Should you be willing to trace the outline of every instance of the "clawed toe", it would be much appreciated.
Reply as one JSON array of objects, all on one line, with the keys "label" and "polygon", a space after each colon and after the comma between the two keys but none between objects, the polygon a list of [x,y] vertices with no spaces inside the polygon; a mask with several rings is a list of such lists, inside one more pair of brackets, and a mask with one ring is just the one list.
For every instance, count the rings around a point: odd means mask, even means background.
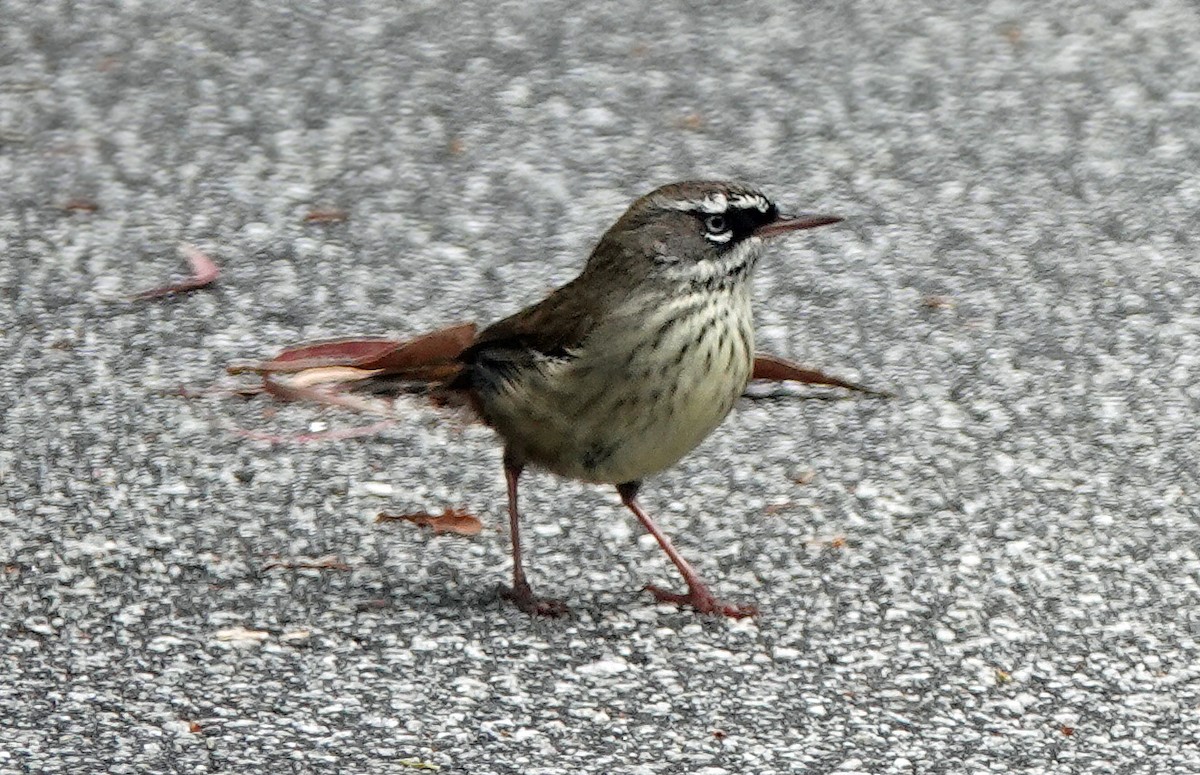
[{"label": "clawed toe", "polygon": [[535,596],[529,586],[525,584],[512,587],[501,585],[498,590],[501,597],[513,602],[518,609],[532,616],[557,617],[564,615],[569,612],[569,608],[563,600]]},{"label": "clawed toe", "polygon": [[644,589],[654,595],[656,599],[662,602],[691,607],[702,614],[716,614],[739,619],[759,614],[757,607],[751,604],[736,604],[726,603],[716,598],[706,586],[690,587],[688,593],[677,593],[669,591],[654,585],[646,585]]}]

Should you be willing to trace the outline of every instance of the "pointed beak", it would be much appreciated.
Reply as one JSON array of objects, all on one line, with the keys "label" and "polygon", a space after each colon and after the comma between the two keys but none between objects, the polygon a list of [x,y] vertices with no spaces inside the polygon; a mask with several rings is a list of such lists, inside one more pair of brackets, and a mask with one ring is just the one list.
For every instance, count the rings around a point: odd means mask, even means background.
[{"label": "pointed beak", "polygon": [[798,230],[807,229],[839,222],[843,220],[841,217],[807,213],[792,215],[780,215],[775,221],[761,226],[754,230],[754,237],[767,238],[783,235]]}]

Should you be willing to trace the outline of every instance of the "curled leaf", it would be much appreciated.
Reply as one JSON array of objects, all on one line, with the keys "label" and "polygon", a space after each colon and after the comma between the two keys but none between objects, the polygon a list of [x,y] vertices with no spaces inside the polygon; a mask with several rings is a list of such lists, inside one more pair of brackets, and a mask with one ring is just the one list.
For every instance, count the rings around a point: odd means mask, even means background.
[{"label": "curled leaf", "polygon": [[270,360],[239,362],[230,365],[227,370],[232,374],[251,372],[263,374],[296,373],[314,368],[335,366],[377,371],[383,376],[420,381],[439,381],[453,375],[459,368],[456,359],[474,338],[477,327],[472,322],[453,326],[408,340],[398,340],[384,337],[344,338],[307,342],[287,348]]},{"label": "curled leaf", "polygon": [[95,201],[85,198],[72,198],[63,204],[61,209],[65,212],[86,212],[91,213],[100,210],[99,206]]},{"label": "curled leaf", "polygon": [[880,396],[891,396],[888,392],[875,390],[822,372],[818,370],[805,368],[797,363],[781,357],[767,354],[756,354],[754,361],[752,379],[777,382],[784,381],[795,381],[807,384],[828,385]]},{"label": "curled leaf", "polygon": [[340,407],[362,412],[381,414],[386,414],[388,409],[383,402],[357,396],[345,395],[337,391],[338,385],[313,385],[297,384],[292,379],[272,376],[264,376],[263,385],[266,392],[280,399],[295,401],[310,401],[316,403]]},{"label": "curled leaf", "polygon": [[304,218],[305,224],[336,223],[345,222],[348,218],[348,213],[342,210],[336,209],[318,209],[309,212]]},{"label": "curled leaf", "polygon": [[192,276],[179,282],[145,290],[135,294],[131,297],[136,300],[154,299],[202,288],[214,282],[220,275],[220,270],[213,260],[194,246],[185,243],[180,245],[180,251],[188,262],[192,272]]},{"label": "curled leaf", "polygon": [[376,518],[376,522],[402,521],[408,521],[420,526],[427,526],[432,528],[436,534],[448,532],[464,535],[476,535],[482,530],[482,524],[477,518],[464,510],[453,508],[446,508],[441,515],[432,515],[426,512],[419,512],[396,515],[381,512]]}]

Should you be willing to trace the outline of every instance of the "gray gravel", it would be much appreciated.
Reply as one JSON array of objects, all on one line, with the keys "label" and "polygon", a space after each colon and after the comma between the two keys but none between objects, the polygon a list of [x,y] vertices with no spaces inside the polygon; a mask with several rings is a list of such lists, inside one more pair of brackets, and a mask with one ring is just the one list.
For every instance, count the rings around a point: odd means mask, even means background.
[{"label": "gray gravel", "polygon": [[[1200,365],[1200,16],[1187,0],[994,3],[612,3],[584,11],[557,3],[363,3],[353,10],[281,9],[270,3],[80,3],[3,0],[0,44],[0,773],[393,772],[657,775],[661,773],[1200,773],[1200,454],[1196,444]],[[696,175],[757,181],[786,205],[844,213],[849,223],[795,239],[766,259],[756,283],[762,348],[899,393],[887,402],[803,388],[743,405],[708,443],[645,489],[645,503],[724,596],[761,605],[758,620],[724,622],[653,604],[639,586],[677,578],[609,492],[534,474],[525,489],[532,582],[572,603],[570,619],[532,622],[495,597],[508,569],[499,452],[489,433],[409,400],[394,426],[366,440],[276,446],[238,436],[237,427],[287,434],[366,422],[343,411],[221,397],[179,398],[177,388],[227,384],[222,366],[304,338],[360,333],[410,335],[458,321],[503,316],[572,276],[595,238],[637,193]],[[130,305],[121,295],[182,272],[178,242],[197,243],[226,268],[216,288],[165,301]],[[479,537],[432,536],[405,524],[374,524],[376,512],[467,507],[486,522]],[[350,570],[266,569],[271,561],[336,555]],[[306,213],[336,207],[345,223],[305,224]]]}]

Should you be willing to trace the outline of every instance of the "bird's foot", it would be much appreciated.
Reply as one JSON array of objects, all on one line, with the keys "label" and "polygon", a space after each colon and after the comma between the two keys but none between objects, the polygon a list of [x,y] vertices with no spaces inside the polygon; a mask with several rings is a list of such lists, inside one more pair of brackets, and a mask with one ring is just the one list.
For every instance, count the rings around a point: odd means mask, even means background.
[{"label": "bird's foot", "polygon": [[758,615],[758,608],[751,604],[736,604],[726,603],[716,598],[705,585],[690,586],[687,593],[677,593],[652,585],[646,585],[644,589],[654,595],[658,601],[691,607],[703,614],[717,614],[737,619]]},{"label": "bird's foot", "polygon": [[501,585],[498,590],[501,597],[513,602],[518,609],[532,616],[557,617],[567,614],[570,608],[561,600],[535,596],[527,583],[521,583],[510,587]]}]

